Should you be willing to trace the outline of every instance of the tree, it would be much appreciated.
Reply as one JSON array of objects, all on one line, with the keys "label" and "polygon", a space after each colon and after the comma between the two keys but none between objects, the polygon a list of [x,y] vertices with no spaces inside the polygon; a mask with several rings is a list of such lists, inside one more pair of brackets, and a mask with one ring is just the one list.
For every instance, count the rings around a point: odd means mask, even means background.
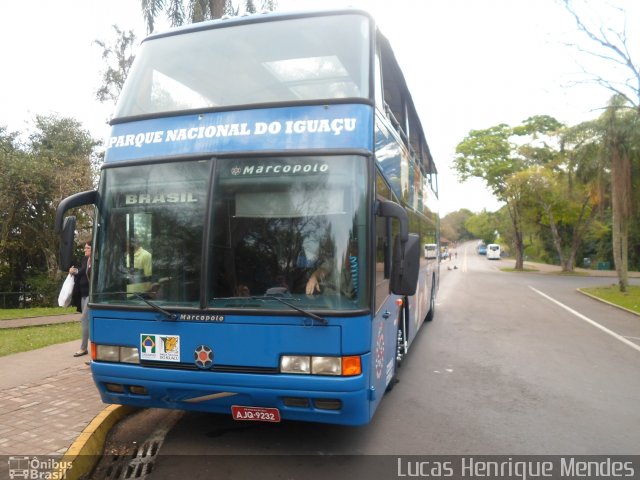
[{"label": "tree", "polygon": [[514,128],[514,133],[528,137],[527,142],[518,147],[519,154],[526,158],[530,167],[513,175],[508,180],[510,192],[517,191],[521,196],[523,210],[530,209],[528,222],[535,218],[536,224],[550,232],[553,245],[563,271],[573,271],[576,261],[576,254],[581,245],[582,239],[597,212],[600,197],[593,194],[595,186],[593,177],[576,175],[576,171],[584,161],[591,166],[593,158],[593,149],[581,148],[583,127],[568,129],[554,118],[547,116],[538,116],[527,119],[521,126]]},{"label": "tree", "polygon": [[96,93],[96,98],[101,102],[116,102],[122,90],[123,86],[135,57],[133,50],[135,46],[136,37],[132,30],[126,32],[121,30],[115,25],[113,25],[116,35],[116,39],[113,44],[109,44],[101,40],[96,40],[93,42],[102,48],[102,59],[106,64],[106,68],[102,73],[102,84]]},{"label": "tree", "polygon": [[640,126],[640,116],[620,110],[620,105],[627,102],[621,95],[613,98],[609,106],[601,118],[603,129],[603,154],[610,160],[611,178],[612,234],[613,257],[620,291],[626,292],[628,285],[628,239],[633,205],[632,198],[633,194],[632,185],[632,158],[638,159],[640,151],[638,139],[638,130]]},{"label": "tree", "polygon": [[581,185],[574,185],[568,188],[566,175],[553,170],[548,167],[536,166],[515,174],[508,179],[509,187],[521,192],[525,210],[527,204],[543,215],[538,215],[538,224],[549,230],[562,270],[566,272],[574,271],[577,253],[585,233],[595,215],[597,208],[587,186]]},{"label": "tree", "polygon": [[524,259],[524,251],[519,199],[515,192],[507,189],[507,179],[511,175],[525,167],[522,158],[516,155],[516,145],[509,140],[513,135],[513,131],[507,124],[502,124],[483,130],[472,130],[467,136],[456,148],[456,156],[454,160],[454,167],[462,181],[472,177],[482,178],[498,200],[506,202],[512,223],[513,235],[516,258],[516,269],[523,269]]},{"label": "tree", "polygon": [[[66,118],[35,116],[34,131],[24,145],[17,142],[18,135],[0,128],[0,228],[0,286],[7,291],[27,292],[34,290],[36,284],[41,286],[51,282],[57,277],[57,253],[58,239],[52,229],[57,206],[63,198],[78,191],[92,188],[94,183],[94,168],[97,160],[93,152],[98,143],[74,120]],[[78,229],[90,230],[90,218],[80,212]]]},{"label": "tree", "polygon": [[498,200],[504,201],[511,221],[512,237],[515,253],[516,269],[524,269],[524,226],[523,210],[526,193],[523,189],[524,185],[518,182],[509,182],[510,178],[516,173],[534,165],[544,165],[552,162],[558,147],[554,135],[563,125],[551,116],[540,115],[528,118],[519,126],[512,128],[503,123],[485,130],[474,130],[457,146],[454,167],[463,181],[471,177],[482,178]]},{"label": "tree", "polygon": [[18,132],[10,132],[4,127],[0,126],[0,169],[1,173],[0,178],[0,288],[4,291],[13,291],[12,273],[15,269],[12,261],[12,253],[15,247],[21,240],[15,227],[15,219],[20,215],[20,191],[23,186],[22,179],[27,176],[29,168],[26,156],[17,143]]},{"label": "tree", "polygon": [[[234,6],[233,0],[142,0],[142,12],[146,22],[148,33],[154,32],[155,20],[161,12],[165,12],[171,26],[179,26],[185,24],[201,22],[207,20],[220,18],[224,15],[238,15],[240,12],[240,4]],[[277,0],[261,0],[259,9],[271,11],[275,9],[277,4]],[[257,10],[253,0],[244,0],[244,10],[249,13],[255,13]]]},{"label": "tree", "polygon": [[465,227],[465,222],[474,215],[469,209],[461,209],[455,212],[451,212],[441,219],[441,235],[446,238],[452,241],[471,240],[473,236]]},{"label": "tree", "polygon": [[499,214],[490,212],[484,210],[469,217],[468,217],[464,223],[464,228],[471,234],[471,238],[481,239],[485,244],[494,243],[495,237],[495,232],[498,231],[501,223],[500,221]]},{"label": "tree", "polygon": [[[633,58],[627,34],[627,16],[623,9],[617,7],[618,20],[617,25],[609,21],[607,25],[591,25],[585,19],[587,15],[579,12],[572,0],[563,0],[565,7],[575,21],[579,31],[586,35],[591,42],[592,48],[588,50],[575,46],[578,50],[600,60],[603,64],[614,69],[607,69],[607,75],[593,71],[587,72],[590,81],[600,85],[612,92],[613,97],[602,119],[606,125],[604,147],[610,156],[612,196],[612,232],[613,254],[620,291],[626,291],[628,282],[628,240],[632,201],[631,153],[634,147],[626,143],[630,140],[625,123],[630,122],[636,129],[640,118],[640,65],[637,58]],[[630,118],[617,110],[628,110],[633,109],[636,118]]]},{"label": "tree", "polygon": [[589,81],[596,83],[611,91],[614,96],[621,97],[640,114],[640,65],[637,58],[633,58],[627,34],[627,16],[625,10],[608,4],[608,8],[616,11],[617,22],[613,24],[610,19],[607,25],[592,25],[587,21],[586,8],[588,4],[584,2],[585,12],[581,13],[573,0],[562,0],[566,9],[573,18],[579,31],[583,33],[591,42],[592,48],[587,50],[577,45],[570,45],[591,57],[601,60],[603,65],[615,67],[614,71],[619,73],[618,78],[611,78],[611,70],[607,69],[607,76],[595,71],[584,71],[589,77]]}]

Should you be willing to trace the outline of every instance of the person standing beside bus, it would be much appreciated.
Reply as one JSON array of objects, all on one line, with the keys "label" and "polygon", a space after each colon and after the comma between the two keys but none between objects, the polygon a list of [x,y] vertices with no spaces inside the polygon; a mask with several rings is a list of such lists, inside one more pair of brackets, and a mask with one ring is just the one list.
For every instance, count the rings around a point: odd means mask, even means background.
[{"label": "person standing beside bus", "polygon": [[91,261],[92,243],[89,241],[84,243],[84,255],[82,259],[80,269],[73,266],[69,269],[69,273],[74,275],[75,284],[74,285],[74,298],[76,291],[79,298],[79,304],[76,305],[82,314],[80,319],[82,330],[81,349],[74,353],[74,357],[85,356],[88,352],[89,326],[88,321],[88,310],[87,306],[88,302],[91,268]]}]

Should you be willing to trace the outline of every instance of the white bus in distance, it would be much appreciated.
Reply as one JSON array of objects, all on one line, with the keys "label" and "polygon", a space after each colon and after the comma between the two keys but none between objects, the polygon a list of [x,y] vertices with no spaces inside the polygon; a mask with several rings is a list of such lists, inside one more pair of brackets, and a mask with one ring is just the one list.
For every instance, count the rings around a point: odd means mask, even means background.
[{"label": "white bus in distance", "polygon": [[496,244],[489,244],[487,247],[486,255],[489,260],[493,259],[500,260],[501,256],[501,249],[500,245]]},{"label": "white bus in distance", "polygon": [[438,257],[438,251],[437,244],[424,244],[424,258],[427,259],[437,259]]}]

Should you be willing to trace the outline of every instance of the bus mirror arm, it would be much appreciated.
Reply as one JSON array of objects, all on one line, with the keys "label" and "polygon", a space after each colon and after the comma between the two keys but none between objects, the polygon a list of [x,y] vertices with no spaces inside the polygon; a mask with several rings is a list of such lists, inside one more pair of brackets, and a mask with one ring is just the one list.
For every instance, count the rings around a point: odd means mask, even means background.
[{"label": "bus mirror arm", "polygon": [[376,215],[383,217],[395,217],[400,223],[400,241],[404,243],[408,238],[408,216],[405,210],[401,206],[394,202],[384,200],[377,202],[376,211]]},{"label": "bus mirror arm", "polygon": [[64,219],[64,215],[69,209],[81,206],[95,204],[97,203],[98,191],[85,191],[70,196],[62,200],[57,208],[55,222],[55,233],[60,234],[62,233]]},{"label": "bus mirror arm", "polygon": [[85,205],[95,204],[97,200],[97,191],[85,191],[73,195],[62,200],[57,209],[54,228],[56,233],[60,235],[59,268],[62,271],[68,271],[73,263],[73,259],[74,239],[76,223],[76,216],[63,217],[66,211],[72,208]]}]

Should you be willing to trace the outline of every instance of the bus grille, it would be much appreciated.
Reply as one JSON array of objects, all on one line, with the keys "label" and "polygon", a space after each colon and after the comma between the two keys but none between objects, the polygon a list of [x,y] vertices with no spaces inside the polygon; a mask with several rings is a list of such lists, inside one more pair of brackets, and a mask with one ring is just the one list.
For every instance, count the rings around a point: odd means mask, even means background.
[{"label": "bus grille", "polygon": [[[234,373],[257,374],[278,374],[280,369],[272,367],[237,366],[225,365],[215,365],[211,368],[203,371],[209,371],[223,373]],[[195,364],[187,363],[174,363],[154,361],[149,361],[147,360],[140,363],[141,366],[151,368],[157,368],[179,370],[187,370],[196,371],[200,370]]]}]

